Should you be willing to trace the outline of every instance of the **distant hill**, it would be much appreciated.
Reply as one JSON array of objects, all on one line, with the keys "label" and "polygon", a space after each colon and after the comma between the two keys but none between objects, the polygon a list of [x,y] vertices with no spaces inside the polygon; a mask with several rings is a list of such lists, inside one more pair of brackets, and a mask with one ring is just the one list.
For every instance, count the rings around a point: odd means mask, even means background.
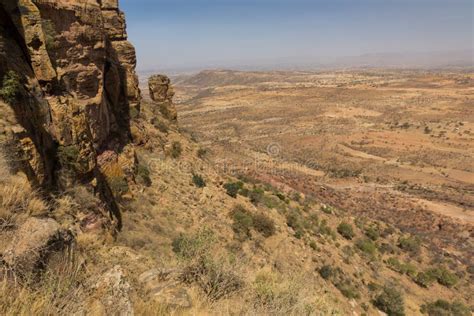
[{"label": "distant hill", "polygon": [[253,62],[244,64],[226,63],[206,64],[171,68],[143,67],[139,70],[140,75],[147,77],[149,74],[158,73],[166,73],[169,75],[176,75],[196,73],[205,69],[227,69],[251,71],[292,70],[330,70],[370,68],[413,69],[448,69],[452,68],[457,69],[461,68],[474,69],[474,50],[462,50],[460,51],[414,52],[400,52],[374,53],[355,56],[331,57],[323,57],[307,56],[303,58],[294,58],[290,57],[283,59]]}]

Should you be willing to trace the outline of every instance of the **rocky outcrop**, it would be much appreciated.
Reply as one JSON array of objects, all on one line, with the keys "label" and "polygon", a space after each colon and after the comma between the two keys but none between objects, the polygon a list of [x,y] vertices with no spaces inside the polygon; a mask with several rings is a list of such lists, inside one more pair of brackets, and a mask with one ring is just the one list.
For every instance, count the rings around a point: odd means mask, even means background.
[{"label": "rocky outcrop", "polygon": [[149,91],[150,97],[156,104],[159,110],[163,116],[172,121],[177,121],[177,111],[173,103],[174,91],[172,86],[171,81],[167,76],[163,75],[154,75],[150,77],[148,82],[149,86]]},{"label": "rocky outcrop", "polygon": [[136,59],[134,47],[128,42],[124,15],[119,9],[117,0],[0,0],[0,89],[4,79],[10,79],[8,103],[14,111],[16,118],[23,129],[12,131],[19,145],[25,172],[34,183],[54,191],[66,189],[78,182],[94,188],[115,216],[116,224],[121,226],[115,198],[126,193],[136,167],[136,156],[132,145],[131,118],[139,115],[141,98],[135,71]]},{"label": "rocky outcrop", "polygon": [[97,162],[103,153],[112,151],[119,155],[130,142],[130,113],[140,111],[140,94],[135,68],[136,63],[135,50],[127,40],[124,15],[118,8],[118,0],[1,0],[0,5],[0,79],[12,71],[21,76],[21,87],[16,101],[11,104],[25,132],[18,136],[23,142],[32,144],[28,149],[30,176],[41,184],[55,186],[59,183],[58,171],[67,168],[80,182],[93,182],[101,168]]},{"label": "rocky outcrop", "polygon": [[9,245],[2,255],[2,259],[4,263],[8,267],[17,273],[25,274],[29,274],[42,267],[46,264],[51,253],[63,250],[72,243],[73,239],[72,235],[69,231],[61,229],[60,225],[54,219],[42,219],[31,217],[24,223],[20,227],[11,241]]}]

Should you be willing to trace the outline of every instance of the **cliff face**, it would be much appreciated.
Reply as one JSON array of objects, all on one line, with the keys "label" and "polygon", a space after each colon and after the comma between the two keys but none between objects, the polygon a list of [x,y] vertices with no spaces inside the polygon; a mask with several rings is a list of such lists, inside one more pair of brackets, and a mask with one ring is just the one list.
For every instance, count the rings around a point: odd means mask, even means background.
[{"label": "cliff face", "polygon": [[55,188],[64,185],[62,175],[66,169],[70,178],[86,183],[100,183],[106,164],[119,161],[121,156],[129,157],[121,165],[124,169],[133,168],[133,149],[128,145],[131,141],[130,116],[138,113],[140,109],[140,93],[135,72],[136,59],[134,47],[127,41],[126,27],[123,13],[119,9],[117,0],[0,0],[0,78],[16,75],[20,81],[10,105],[24,130],[15,132],[25,156],[29,177],[37,183]]}]

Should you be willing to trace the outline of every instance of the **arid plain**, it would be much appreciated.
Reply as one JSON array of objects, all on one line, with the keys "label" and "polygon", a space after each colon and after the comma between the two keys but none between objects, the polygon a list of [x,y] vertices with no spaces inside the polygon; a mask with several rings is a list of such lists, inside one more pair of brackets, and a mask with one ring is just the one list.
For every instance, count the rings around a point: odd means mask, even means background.
[{"label": "arid plain", "polygon": [[436,72],[379,70],[322,72],[243,72],[223,71],[205,71],[193,76],[180,76],[175,79],[180,126],[209,150],[216,166],[226,172],[257,178],[289,192],[294,189],[361,216],[382,220],[406,231],[424,236],[434,246],[466,263],[472,262],[473,248],[472,240],[474,217],[474,74],[469,72],[445,71]]}]

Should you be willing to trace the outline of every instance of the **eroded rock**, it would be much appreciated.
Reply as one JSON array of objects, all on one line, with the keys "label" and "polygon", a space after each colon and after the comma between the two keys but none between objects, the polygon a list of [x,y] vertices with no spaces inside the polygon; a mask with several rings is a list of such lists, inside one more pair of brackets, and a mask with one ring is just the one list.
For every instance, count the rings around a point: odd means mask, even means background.
[{"label": "eroded rock", "polygon": [[149,91],[150,97],[158,106],[159,111],[168,119],[174,121],[177,119],[177,111],[173,102],[174,91],[170,80],[167,76],[163,75],[154,75],[150,77],[148,82],[149,86]]}]

